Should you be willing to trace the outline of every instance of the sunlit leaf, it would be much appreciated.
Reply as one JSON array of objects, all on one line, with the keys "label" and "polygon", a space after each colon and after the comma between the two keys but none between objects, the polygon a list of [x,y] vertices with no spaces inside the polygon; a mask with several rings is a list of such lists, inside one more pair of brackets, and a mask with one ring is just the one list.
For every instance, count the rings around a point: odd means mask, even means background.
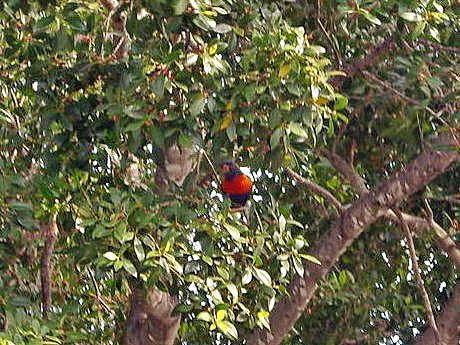
[{"label": "sunlit leaf", "polygon": [[270,286],[272,285],[272,283],[270,275],[268,272],[262,269],[256,268],[253,269],[254,274],[259,281],[265,285]]},{"label": "sunlit leaf", "polygon": [[111,261],[114,261],[118,259],[118,257],[115,253],[111,252],[107,252],[102,255],[107,259]]}]

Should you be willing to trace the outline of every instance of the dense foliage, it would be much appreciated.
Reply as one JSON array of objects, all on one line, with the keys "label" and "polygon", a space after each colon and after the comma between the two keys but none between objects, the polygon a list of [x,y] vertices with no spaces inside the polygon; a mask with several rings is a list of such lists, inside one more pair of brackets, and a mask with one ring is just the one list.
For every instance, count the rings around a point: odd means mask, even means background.
[{"label": "dense foliage", "polygon": [[[306,190],[284,172],[288,166],[329,190],[344,206],[356,200],[356,191],[335,171],[321,153],[324,149],[336,151],[355,168],[371,188],[419,154],[425,139],[458,125],[458,66],[459,4],[453,1],[320,1],[316,2],[244,0],[134,0],[121,2],[110,11],[109,1],[34,1],[6,0],[0,9],[0,321],[6,344],[108,344],[120,341],[131,291],[137,286],[155,287],[179,298],[182,320],[178,336],[183,344],[224,343],[223,336],[238,344],[253,327],[269,327],[270,312],[295,275],[304,275],[303,261],[319,261],[309,254],[309,249],[339,212],[327,200]],[[354,244],[323,283],[287,344],[341,344],[353,338],[364,344],[407,342],[426,327],[425,314],[416,288],[406,244],[397,228],[383,221],[373,225]],[[417,239],[418,256],[435,311],[439,310],[448,298],[459,275],[447,257],[431,245],[434,233],[426,232]],[[256,184],[256,195],[247,214],[231,213],[229,202],[221,198],[211,166],[231,157],[250,169]],[[404,210],[421,216],[424,208],[422,197],[429,198],[438,223],[458,238],[459,204],[441,198],[458,193],[459,169],[452,169],[425,190],[404,203]],[[40,229],[56,214],[59,231],[53,254],[52,304],[48,319],[42,318],[39,275],[41,254],[46,239]],[[157,171],[165,164],[165,150],[175,145],[192,151],[193,167],[183,183],[169,183],[167,191],[160,190]]]}]

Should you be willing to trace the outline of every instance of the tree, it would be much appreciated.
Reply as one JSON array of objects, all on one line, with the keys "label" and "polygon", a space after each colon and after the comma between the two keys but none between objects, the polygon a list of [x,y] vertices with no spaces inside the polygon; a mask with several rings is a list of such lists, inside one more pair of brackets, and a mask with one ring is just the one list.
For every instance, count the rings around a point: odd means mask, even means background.
[{"label": "tree", "polygon": [[[458,343],[458,273],[459,159],[458,72],[458,5],[451,2],[369,2],[347,1],[288,2],[203,0],[83,1],[27,1],[7,0],[0,11],[0,84],[1,100],[0,175],[0,288],[0,343],[13,344],[172,344],[235,343],[262,344],[339,344]],[[215,167],[219,161],[231,158],[250,168],[256,185],[254,201],[244,213],[231,213],[229,201],[220,197]]]}]

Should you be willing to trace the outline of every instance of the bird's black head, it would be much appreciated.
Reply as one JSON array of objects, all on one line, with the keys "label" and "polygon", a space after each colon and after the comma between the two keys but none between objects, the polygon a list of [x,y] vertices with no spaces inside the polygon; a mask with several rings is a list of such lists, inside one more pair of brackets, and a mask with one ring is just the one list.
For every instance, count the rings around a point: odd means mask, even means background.
[{"label": "bird's black head", "polygon": [[223,161],[220,165],[220,167],[223,173],[235,172],[239,171],[239,168],[237,164],[233,161]]}]

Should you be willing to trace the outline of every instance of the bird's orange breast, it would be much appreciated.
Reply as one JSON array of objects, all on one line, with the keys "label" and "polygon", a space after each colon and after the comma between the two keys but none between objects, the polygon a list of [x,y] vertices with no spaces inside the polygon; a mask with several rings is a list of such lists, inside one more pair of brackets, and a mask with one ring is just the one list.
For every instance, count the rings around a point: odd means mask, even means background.
[{"label": "bird's orange breast", "polygon": [[241,174],[242,175],[237,175],[230,179],[224,179],[221,186],[222,191],[227,194],[243,194],[250,193],[252,190],[253,184],[251,180],[247,175]]}]

